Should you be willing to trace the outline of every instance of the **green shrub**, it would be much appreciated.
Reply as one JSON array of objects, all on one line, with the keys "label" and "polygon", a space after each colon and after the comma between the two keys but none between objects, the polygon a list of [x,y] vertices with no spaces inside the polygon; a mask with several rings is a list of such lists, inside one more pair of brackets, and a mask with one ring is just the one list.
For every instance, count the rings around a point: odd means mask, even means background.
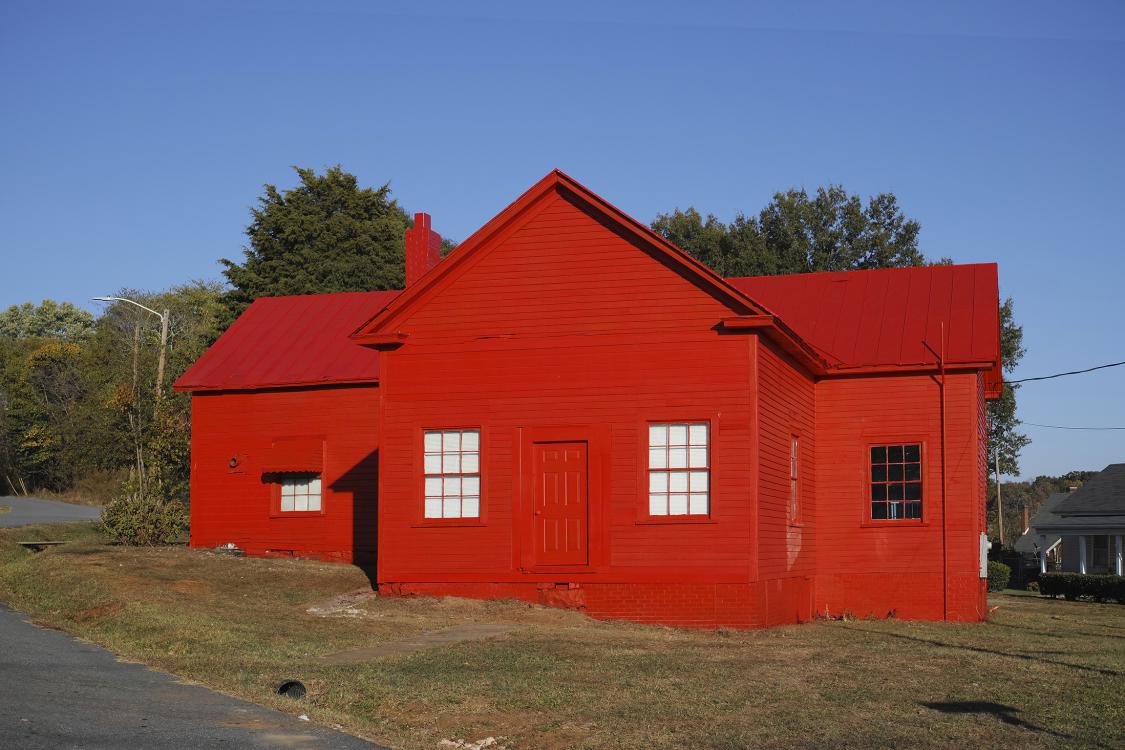
[{"label": "green shrub", "polygon": [[105,531],[112,540],[121,544],[145,546],[167,544],[177,540],[188,526],[188,511],[184,504],[175,500],[166,500],[137,493],[123,493],[108,503],[103,509],[101,520]]},{"label": "green shrub", "polygon": [[1041,574],[1039,580],[1041,593],[1053,597],[1062,596],[1068,600],[1073,601],[1083,598],[1088,598],[1098,602],[1115,601],[1125,604],[1125,576],[1109,575],[1086,575],[1075,573],[1052,573]]},{"label": "green shrub", "polygon": [[988,591],[1001,591],[1006,588],[1011,576],[1011,569],[1008,565],[995,561],[988,561],[987,570],[987,587]]}]

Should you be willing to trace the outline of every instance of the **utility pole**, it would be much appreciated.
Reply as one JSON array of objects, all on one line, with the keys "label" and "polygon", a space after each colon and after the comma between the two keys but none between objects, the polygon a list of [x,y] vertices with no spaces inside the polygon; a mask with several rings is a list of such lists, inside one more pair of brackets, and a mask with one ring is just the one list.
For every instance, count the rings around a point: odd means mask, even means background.
[{"label": "utility pole", "polygon": [[[166,307],[161,313],[133,300],[121,297],[102,296],[93,298],[98,301],[127,303],[159,317],[161,321],[161,332],[154,399],[153,416],[156,428],[161,429],[158,423],[163,396],[163,383],[166,365],[166,356],[170,319],[170,311]],[[139,407],[135,413],[129,415],[135,433],[138,489],[143,496],[146,483],[146,475]],[[133,352],[133,385],[134,403],[139,404],[139,389],[138,385],[139,363],[140,322],[136,321],[134,329]]]},{"label": "utility pole", "polygon": [[154,418],[158,417],[161,402],[164,394],[163,387],[165,368],[167,345],[169,330],[170,311],[166,307],[160,315],[161,319],[161,331],[160,348],[158,358],[155,401],[154,410]]},{"label": "utility pole", "polygon": [[[154,414],[158,412],[160,402],[163,397],[163,382],[165,370],[167,343],[169,334],[170,312],[167,308],[160,312],[127,298],[110,296],[100,296],[92,299],[99,301],[113,301],[131,304],[160,318],[161,322],[161,338],[157,372],[155,397],[156,407]],[[134,361],[136,357],[136,348],[134,354]]]},{"label": "utility pole", "polygon": [[128,418],[133,433],[136,468],[136,480],[138,489],[143,493],[144,479],[143,444],[141,434],[140,414],[139,371],[139,361],[141,322],[138,318],[134,324],[132,348],[132,406]]}]

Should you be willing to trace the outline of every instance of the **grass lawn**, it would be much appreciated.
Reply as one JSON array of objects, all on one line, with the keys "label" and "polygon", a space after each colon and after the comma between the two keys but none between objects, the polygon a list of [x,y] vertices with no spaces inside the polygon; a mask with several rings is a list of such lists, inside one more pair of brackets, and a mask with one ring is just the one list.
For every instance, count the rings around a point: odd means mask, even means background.
[{"label": "grass lawn", "polygon": [[[130,658],[260,703],[269,704],[401,748],[436,748],[443,738],[474,740],[496,735],[509,748],[606,748],[1041,747],[1125,748],[1125,606],[999,595],[991,603],[999,608],[985,624],[948,624],[883,621],[828,622],[747,632],[703,632],[593,621],[578,614],[513,603],[460,600],[371,598],[350,611],[329,618],[306,613],[308,606],[367,584],[362,572],[347,566],[295,561],[232,558],[183,548],[133,549],[105,547],[93,524],[0,530],[0,599],[47,625],[67,630]],[[322,663],[320,656],[473,622],[516,625],[506,635],[341,666]],[[311,688],[300,704],[271,694],[278,679],[297,676]],[[34,538],[73,539],[73,543],[39,553],[25,552],[14,541]]]}]

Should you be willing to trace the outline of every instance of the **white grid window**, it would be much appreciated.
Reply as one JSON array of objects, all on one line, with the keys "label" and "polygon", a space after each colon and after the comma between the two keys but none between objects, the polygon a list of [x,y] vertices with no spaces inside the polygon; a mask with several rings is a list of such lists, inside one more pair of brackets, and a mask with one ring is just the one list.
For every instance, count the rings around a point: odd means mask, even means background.
[{"label": "white grid window", "polygon": [[650,516],[703,516],[709,513],[710,468],[709,463],[709,427],[706,422],[649,424],[648,441],[649,509]]},{"label": "white grid window", "polygon": [[321,479],[319,475],[313,474],[288,474],[281,477],[280,484],[281,497],[280,508],[282,512],[321,511]]},{"label": "white grid window", "polygon": [[480,431],[475,429],[426,431],[424,435],[424,518],[475,518],[480,516]]}]

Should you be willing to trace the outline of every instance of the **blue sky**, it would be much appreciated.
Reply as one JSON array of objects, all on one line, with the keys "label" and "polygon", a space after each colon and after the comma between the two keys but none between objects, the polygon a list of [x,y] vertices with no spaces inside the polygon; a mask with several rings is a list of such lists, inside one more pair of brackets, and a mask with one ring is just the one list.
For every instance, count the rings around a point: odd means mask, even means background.
[{"label": "blue sky", "polygon": [[[863,3],[525,3],[225,2],[5,2],[0,7],[0,306],[48,297],[81,303],[124,286],[156,290],[192,278],[218,278],[218,257],[239,257],[249,210],[266,182],[292,186],[291,164],[321,168],[338,162],[367,184],[389,183],[407,210],[427,210],[443,234],[461,240],[551,168],[559,166],[639,219],[689,204],[724,219],[761,208],[776,190],[836,182],[859,194],[894,191],[908,215],[921,221],[923,252],[964,262],[999,261],[1003,294],[1014,296],[1028,351],[1018,375],[1033,376],[1125,359],[1125,238],[1125,4],[1117,2]],[[1081,426],[1125,426],[1124,367],[1024,387],[1019,414],[1027,422]],[[1051,430],[1027,426],[1034,443],[1023,453],[1024,476],[1125,462],[1125,433]]]}]

